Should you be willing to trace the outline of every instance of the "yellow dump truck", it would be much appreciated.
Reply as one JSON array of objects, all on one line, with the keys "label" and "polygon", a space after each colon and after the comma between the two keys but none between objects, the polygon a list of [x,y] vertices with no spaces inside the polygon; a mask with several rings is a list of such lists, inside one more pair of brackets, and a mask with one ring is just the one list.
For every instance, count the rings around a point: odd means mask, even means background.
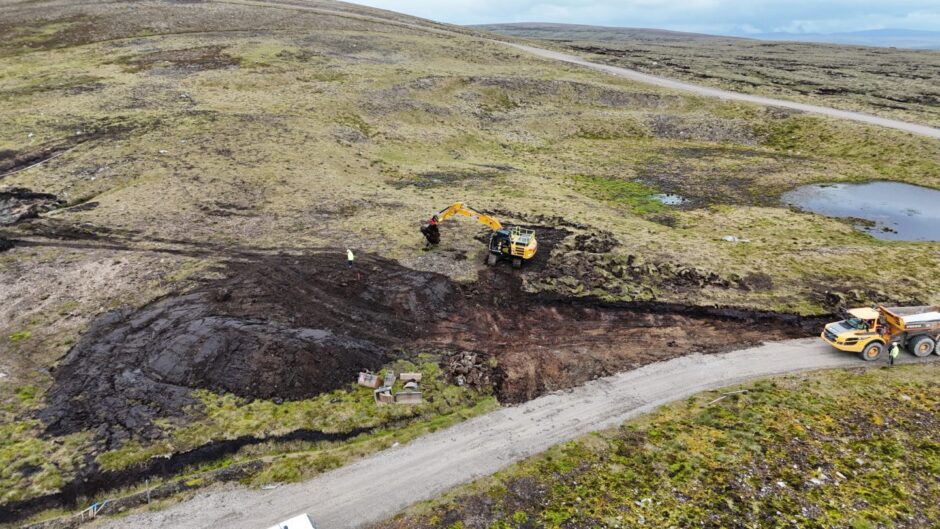
[{"label": "yellow dump truck", "polygon": [[937,344],[940,340],[940,306],[890,307],[879,306],[875,308],[858,308],[847,310],[846,319],[826,325],[820,337],[838,350],[857,353],[866,361],[872,361],[878,359],[891,343],[897,343],[916,356],[923,357],[935,352],[940,355],[940,348]]}]

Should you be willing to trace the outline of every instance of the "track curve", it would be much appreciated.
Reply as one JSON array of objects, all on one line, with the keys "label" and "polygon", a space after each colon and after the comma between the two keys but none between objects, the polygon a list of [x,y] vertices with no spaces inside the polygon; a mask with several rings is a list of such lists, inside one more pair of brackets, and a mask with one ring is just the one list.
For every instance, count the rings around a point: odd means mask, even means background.
[{"label": "track curve", "polygon": [[[571,390],[550,394],[517,406],[504,408],[385,451],[307,481],[267,491],[241,488],[219,488],[162,511],[137,514],[104,525],[110,528],[197,528],[262,529],[300,513],[308,513],[318,526],[327,529],[358,527],[388,518],[412,504],[435,497],[454,486],[494,473],[510,464],[589,432],[613,427],[665,404],[707,390],[763,377],[810,370],[872,366],[853,355],[834,351],[815,337],[774,343],[723,354],[685,356],[596,380]],[[939,360],[937,356],[919,360],[905,354],[903,364]]]}]

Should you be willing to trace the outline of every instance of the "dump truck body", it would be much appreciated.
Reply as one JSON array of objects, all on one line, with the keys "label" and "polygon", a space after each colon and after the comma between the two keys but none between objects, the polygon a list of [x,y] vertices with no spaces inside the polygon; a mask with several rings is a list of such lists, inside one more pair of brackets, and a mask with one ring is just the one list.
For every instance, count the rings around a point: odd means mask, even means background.
[{"label": "dump truck body", "polygon": [[848,310],[846,319],[826,325],[821,335],[824,340],[838,350],[857,353],[864,359],[870,361],[879,358],[889,345],[896,342],[916,356],[925,356],[935,352],[940,353],[937,343],[940,339],[940,306],[892,307],[880,306],[876,308],[860,308]]}]

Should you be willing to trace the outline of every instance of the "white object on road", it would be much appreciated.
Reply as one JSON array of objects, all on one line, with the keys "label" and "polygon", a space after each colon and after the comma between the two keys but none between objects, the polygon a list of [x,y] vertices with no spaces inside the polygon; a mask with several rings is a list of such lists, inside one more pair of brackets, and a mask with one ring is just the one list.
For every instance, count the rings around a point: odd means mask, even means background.
[{"label": "white object on road", "polygon": [[267,529],[316,529],[312,522],[307,514],[302,514],[273,526]]}]

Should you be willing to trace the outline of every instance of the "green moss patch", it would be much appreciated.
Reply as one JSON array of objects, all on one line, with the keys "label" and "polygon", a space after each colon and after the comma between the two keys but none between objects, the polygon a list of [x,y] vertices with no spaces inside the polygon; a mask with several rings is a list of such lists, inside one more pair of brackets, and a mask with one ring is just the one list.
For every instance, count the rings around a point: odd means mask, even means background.
[{"label": "green moss patch", "polygon": [[578,189],[582,192],[594,198],[620,206],[626,207],[635,214],[643,215],[662,212],[667,208],[659,201],[654,196],[660,192],[655,188],[645,183],[612,177],[585,175],[576,175],[573,179]]}]

